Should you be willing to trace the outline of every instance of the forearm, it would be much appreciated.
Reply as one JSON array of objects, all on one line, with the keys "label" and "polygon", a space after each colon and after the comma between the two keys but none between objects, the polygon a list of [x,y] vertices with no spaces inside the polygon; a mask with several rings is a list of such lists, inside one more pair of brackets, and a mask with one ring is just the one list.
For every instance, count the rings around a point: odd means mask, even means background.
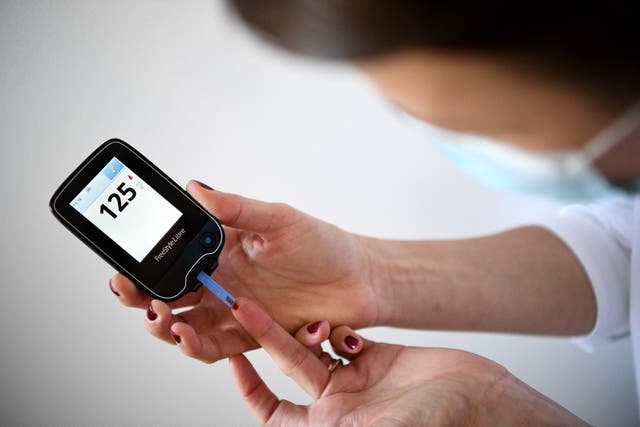
[{"label": "forearm", "polygon": [[485,237],[446,241],[393,241],[363,238],[369,258],[371,280],[378,296],[378,324],[414,328],[470,330],[549,334],[575,334],[588,333],[595,321],[595,301],[588,278],[579,262],[567,246],[550,232],[538,227],[525,227]]}]

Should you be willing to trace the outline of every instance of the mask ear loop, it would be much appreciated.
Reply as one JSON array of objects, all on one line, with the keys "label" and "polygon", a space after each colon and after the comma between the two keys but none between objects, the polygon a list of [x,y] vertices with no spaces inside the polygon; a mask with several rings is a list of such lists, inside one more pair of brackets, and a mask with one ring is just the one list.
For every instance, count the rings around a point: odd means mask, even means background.
[{"label": "mask ear loop", "polygon": [[592,163],[610,150],[622,141],[637,128],[640,127],[640,100],[633,103],[625,112],[610,125],[598,133],[589,141],[585,145],[582,150],[583,154],[590,163]]}]

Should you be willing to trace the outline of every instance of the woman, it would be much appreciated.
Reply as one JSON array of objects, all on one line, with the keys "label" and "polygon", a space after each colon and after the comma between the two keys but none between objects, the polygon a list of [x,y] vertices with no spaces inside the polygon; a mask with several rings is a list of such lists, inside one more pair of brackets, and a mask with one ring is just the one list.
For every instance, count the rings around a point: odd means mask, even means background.
[{"label": "woman", "polygon": [[[582,344],[619,337],[631,330],[637,363],[640,349],[639,293],[640,198],[631,194],[640,175],[640,120],[636,102],[640,97],[640,62],[632,14],[611,5],[581,5],[581,11],[539,8],[522,11],[522,5],[474,3],[448,5],[408,0],[389,2],[350,0],[323,2],[292,0],[235,0],[230,2],[250,25],[276,43],[297,52],[352,61],[390,101],[413,116],[430,136],[436,127],[484,135],[494,142],[468,140],[456,145],[435,141],[446,156],[480,180],[509,189],[548,194],[567,200],[585,200],[613,195],[612,199],[565,210],[552,223],[520,228],[485,237],[452,241],[388,241],[353,235],[281,204],[271,204],[213,191],[194,181],[187,190],[225,224],[228,240],[215,277],[233,293],[259,301],[276,322],[247,298],[239,298],[237,309],[230,313],[202,291],[168,305],[145,296],[121,275],[112,279],[111,288],[125,305],[147,309],[147,326],[152,334],[178,347],[187,355],[209,363],[231,355],[238,386],[261,422],[277,425],[286,421],[316,424],[511,424],[538,423],[581,425],[579,419],[516,379],[502,367],[477,356],[453,350],[407,348],[365,341],[347,327],[382,325],[411,328],[490,331],[570,335],[583,335]],[[239,353],[262,344],[287,372],[319,400],[306,408],[278,402]],[[343,368],[319,351],[318,343],[329,336],[337,352],[354,361]],[[190,310],[173,316],[171,309],[194,305]],[[281,331],[278,323],[295,335],[301,345]]]}]

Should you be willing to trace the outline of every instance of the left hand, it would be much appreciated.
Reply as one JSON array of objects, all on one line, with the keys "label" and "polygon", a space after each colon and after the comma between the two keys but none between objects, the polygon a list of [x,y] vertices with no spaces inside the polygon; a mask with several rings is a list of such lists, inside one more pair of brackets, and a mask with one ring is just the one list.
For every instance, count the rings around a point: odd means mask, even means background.
[{"label": "left hand", "polygon": [[[268,352],[284,373],[291,377],[317,400],[308,407],[277,399],[258,375],[244,355],[232,356],[230,360],[237,387],[260,423],[267,425],[404,425],[408,426],[431,425],[515,425],[551,423],[565,425],[584,425],[583,422],[561,407],[519,381],[500,365],[479,356],[459,350],[421,348],[375,343],[361,338],[345,325],[331,331],[328,322],[309,324],[298,331],[294,339],[261,308],[247,298],[238,298],[234,316],[250,335]],[[338,366],[332,374],[327,367],[331,359],[327,353],[323,353],[320,345],[328,336],[337,354],[353,360],[348,366]]]},{"label": "left hand", "polygon": [[[362,238],[280,203],[267,203],[213,190],[193,181],[187,187],[188,192],[219,219],[225,228],[226,242],[213,277],[234,295],[250,296],[264,305],[279,323],[292,333],[309,321],[321,318],[362,328],[376,323],[378,298],[372,284],[368,251]],[[138,288],[122,274],[118,274],[110,282],[111,288],[123,305],[147,310],[146,327],[152,335],[171,344],[180,339],[196,342],[185,354],[208,363],[256,348],[256,344],[215,296],[201,287],[196,291],[168,304],[155,300]],[[172,310],[188,307],[177,314]]]}]

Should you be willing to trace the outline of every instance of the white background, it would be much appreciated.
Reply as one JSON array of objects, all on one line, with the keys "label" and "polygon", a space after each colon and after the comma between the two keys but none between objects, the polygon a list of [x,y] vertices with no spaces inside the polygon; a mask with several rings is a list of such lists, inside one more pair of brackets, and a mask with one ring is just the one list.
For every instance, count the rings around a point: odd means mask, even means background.
[{"label": "white background", "polygon": [[[528,221],[552,211],[550,204],[494,194],[457,172],[408,129],[361,77],[348,67],[309,62],[283,54],[257,41],[228,17],[218,1],[0,1],[0,139],[2,146],[1,286],[0,413],[1,425],[106,426],[112,425],[155,426],[254,425],[254,421],[234,390],[226,360],[210,366],[185,358],[177,350],[146,335],[142,312],[121,307],[106,285],[114,271],[57,223],[45,206],[52,192],[78,162],[104,140],[117,136],[133,144],[181,184],[196,177],[216,188],[267,200],[283,201],[349,230],[382,237],[407,238],[451,238],[487,233]],[[596,425],[621,426],[638,424],[629,343],[625,340],[587,356],[563,338],[519,337],[501,335],[404,331],[381,328],[362,332],[368,337],[397,343],[455,347],[476,352],[500,362],[528,383]],[[296,385],[281,375],[261,350],[250,355],[277,394],[299,403],[310,401]]]}]

